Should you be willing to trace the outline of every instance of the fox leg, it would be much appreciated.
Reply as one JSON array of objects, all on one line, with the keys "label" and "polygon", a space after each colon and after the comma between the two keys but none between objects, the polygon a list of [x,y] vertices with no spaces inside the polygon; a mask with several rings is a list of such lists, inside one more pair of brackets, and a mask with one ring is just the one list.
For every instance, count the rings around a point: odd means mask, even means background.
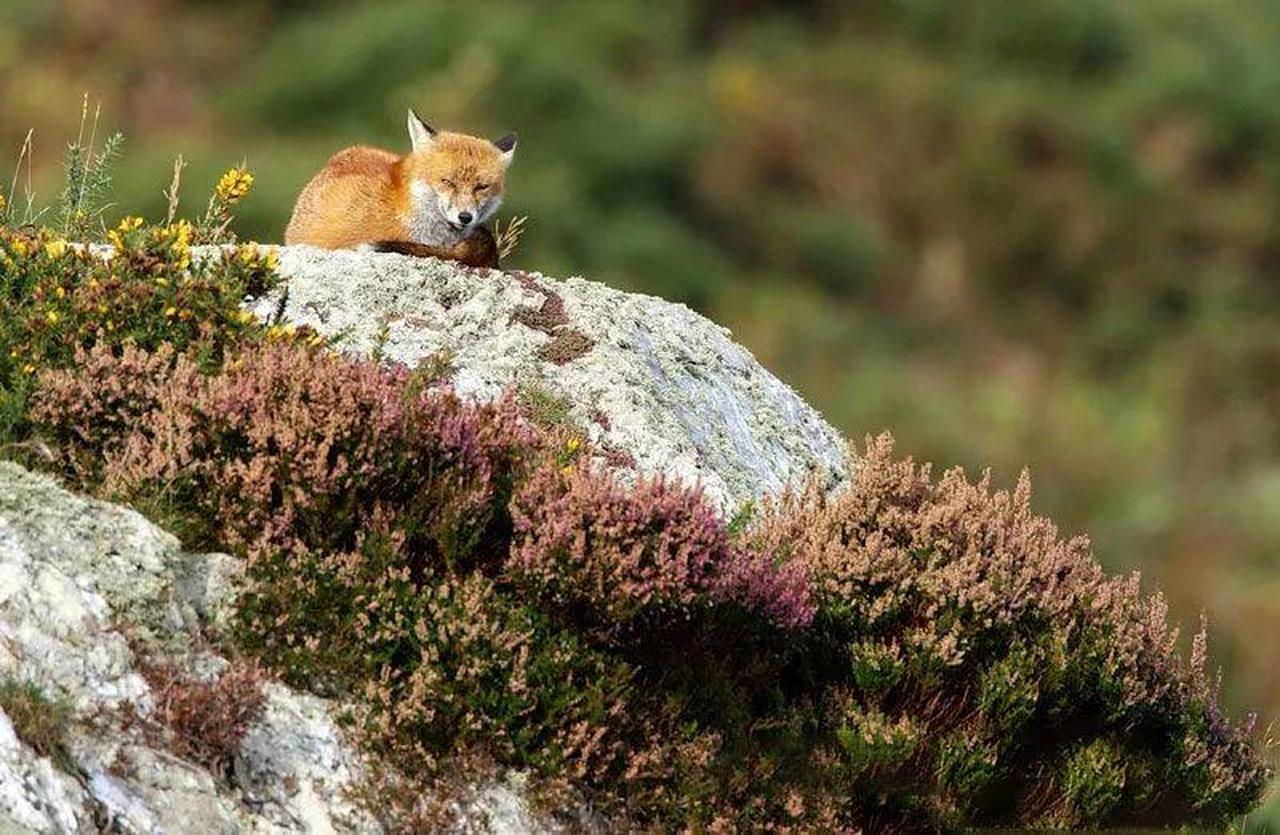
[{"label": "fox leg", "polygon": [[431,257],[456,261],[471,267],[497,269],[499,260],[496,243],[488,229],[479,226],[470,236],[454,246],[443,246],[423,244],[410,241],[388,240],[375,242],[372,246],[374,252],[392,252],[415,257]]}]

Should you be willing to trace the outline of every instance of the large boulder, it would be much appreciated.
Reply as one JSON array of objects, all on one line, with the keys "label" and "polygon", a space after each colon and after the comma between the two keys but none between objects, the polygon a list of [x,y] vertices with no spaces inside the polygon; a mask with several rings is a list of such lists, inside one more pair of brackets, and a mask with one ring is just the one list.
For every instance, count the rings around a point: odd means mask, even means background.
[{"label": "large boulder", "polygon": [[[272,682],[264,687],[264,707],[221,774],[180,758],[144,728],[157,699],[142,666],[159,658],[206,678],[219,676],[229,664],[201,638],[225,628],[238,593],[238,562],[227,555],[188,553],[175,538],[127,508],[74,495],[48,477],[0,461],[0,683],[31,685],[71,713],[63,757],[47,756],[22,735],[20,725],[0,708],[0,832],[378,832],[384,826],[352,798],[368,768],[334,721],[340,706]],[[583,428],[619,472],[665,475],[701,485],[724,512],[818,473],[837,483],[843,476],[845,447],[837,432],[718,326],[682,306],[576,279],[555,281],[536,274],[469,270],[431,259],[282,246],[278,251],[286,285],[251,308],[266,320],[312,326],[344,350],[412,365],[446,357],[459,392],[484,399],[514,388]],[[521,832],[551,827],[524,802],[519,774],[479,787],[457,800],[463,830]],[[573,828],[597,828],[585,811]]]},{"label": "large boulder", "polygon": [[540,390],[567,405],[570,418],[619,464],[700,484],[724,512],[816,474],[838,480],[843,474],[846,447],[840,435],[786,385],[767,371],[723,328],[681,305],[650,296],[622,292],[582,278],[556,280],[534,273],[470,270],[439,260],[282,246],[278,251],[285,287],[252,307],[262,318],[309,326],[336,340],[339,348],[415,366],[433,357],[446,356],[460,392],[490,398],[511,387]]}]

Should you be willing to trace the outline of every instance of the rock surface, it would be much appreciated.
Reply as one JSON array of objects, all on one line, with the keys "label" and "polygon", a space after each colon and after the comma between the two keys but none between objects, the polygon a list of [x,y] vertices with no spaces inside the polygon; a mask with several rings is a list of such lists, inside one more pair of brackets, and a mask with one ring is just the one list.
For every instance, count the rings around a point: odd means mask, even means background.
[{"label": "rock surface", "polygon": [[[155,746],[123,716],[126,705],[145,718],[153,707],[151,690],[139,671],[135,645],[176,659],[196,651],[189,636],[223,616],[234,597],[227,556],[183,553],[177,540],[129,509],[72,495],[47,478],[0,461],[0,678],[33,683],[46,695],[69,705],[75,716],[67,742],[77,773],[62,771],[19,739],[12,721],[0,710],[0,832],[81,832],[182,833],[380,831],[377,822],[347,801],[342,791],[360,776],[360,760],[343,740],[332,719],[332,707],[322,700],[276,684],[268,685],[265,711],[241,743],[228,782]],[[222,661],[205,657],[202,666],[218,668]]]},{"label": "rock surface", "polygon": [[842,478],[846,447],[840,435],[783,383],[767,371],[721,327],[683,306],[649,296],[625,293],[578,277],[560,281],[532,273],[468,270],[439,260],[304,247],[279,247],[280,268],[288,287],[252,307],[262,317],[311,327],[338,340],[339,348],[414,365],[433,356],[446,354],[455,370],[454,383],[461,392],[491,398],[511,386],[538,386],[568,404],[570,416],[597,443],[646,474],[660,473],[701,484],[723,511],[731,512],[744,503],[820,472]]}]

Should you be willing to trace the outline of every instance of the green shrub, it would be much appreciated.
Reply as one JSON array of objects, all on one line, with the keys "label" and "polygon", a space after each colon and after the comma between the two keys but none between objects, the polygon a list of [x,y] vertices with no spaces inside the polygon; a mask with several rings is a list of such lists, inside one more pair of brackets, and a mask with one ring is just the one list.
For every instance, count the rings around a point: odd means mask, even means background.
[{"label": "green shrub", "polygon": [[275,284],[274,254],[251,246],[234,249],[193,263],[190,250],[192,227],[182,220],[166,227],[145,227],[140,219],[130,218],[108,235],[116,253],[110,258],[84,247],[75,246],[47,231],[34,232],[0,227],[0,300],[5,304],[0,324],[0,426],[6,433],[0,439],[17,440],[23,432],[22,417],[32,376],[43,370],[70,366],[78,350],[98,345],[117,351],[127,344],[150,350],[166,344],[179,351],[188,351],[204,365],[218,363],[229,346],[266,337],[266,329],[239,306],[245,297],[263,294]]},{"label": "green shrub", "polygon": [[1126,772],[1122,752],[1114,745],[1104,740],[1097,740],[1075,750],[1069,757],[1063,769],[1062,782],[1065,823],[1087,822],[1106,819],[1121,802],[1126,784]]},{"label": "green shrub", "polygon": [[1036,655],[1021,648],[1016,648],[978,675],[977,704],[985,722],[1003,735],[1020,735],[1036,713],[1041,677],[1040,660]]}]

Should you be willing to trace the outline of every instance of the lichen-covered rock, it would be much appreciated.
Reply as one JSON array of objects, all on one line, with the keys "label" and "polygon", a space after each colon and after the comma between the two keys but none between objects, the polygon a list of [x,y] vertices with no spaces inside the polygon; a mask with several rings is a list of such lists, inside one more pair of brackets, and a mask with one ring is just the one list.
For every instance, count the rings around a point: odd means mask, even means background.
[{"label": "lichen-covered rock", "polygon": [[434,355],[448,355],[459,391],[488,398],[511,386],[537,385],[566,402],[573,421],[586,429],[599,447],[617,451],[619,461],[634,461],[641,471],[700,483],[724,511],[820,472],[841,477],[846,445],[832,427],[730,337],[729,332],[683,306],[653,297],[622,292],[578,277],[560,281],[533,274],[465,269],[442,261],[381,254],[282,246],[278,251],[285,287],[252,307],[262,317],[311,327],[338,340],[339,348],[414,365]]},{"label": "lichen-covered rock", "polygon": [[73,777],[58,770],[49,758],[42,757],[19,740],[11,720],[0,711],[0,832],[22,835],[29,833],[73,833],[98,831],[92,824],[91,801],[86,791]]},{"label": "lichen-covered rock", "polygon": [[[130,509],[70,494],[49,478],[0,461],[0,678],[35,683],[47,696],[71,705],[74,718],[66,743],[75,768],[61,769],[20,740],[9,718],[0,713],[0,832],[78,832],[183,833],[381,831],[380,825],[346,798],[346,789],[360,777],[360,758],[344,741],[332,719],[331,704],[276,684],[267,685],[266,709],[239,746],[229,780],[159,749],[124,717],[129,709],[145,717],[152,708],[152,692],[138,669],[137,643],[169,657],[200,656],[190,638],[200,628],[225,621],[234,596],[234,561],[225,556],[183,553],[177,540]],[[205,669],[225,664],[215,657],[200,660]]]}]

